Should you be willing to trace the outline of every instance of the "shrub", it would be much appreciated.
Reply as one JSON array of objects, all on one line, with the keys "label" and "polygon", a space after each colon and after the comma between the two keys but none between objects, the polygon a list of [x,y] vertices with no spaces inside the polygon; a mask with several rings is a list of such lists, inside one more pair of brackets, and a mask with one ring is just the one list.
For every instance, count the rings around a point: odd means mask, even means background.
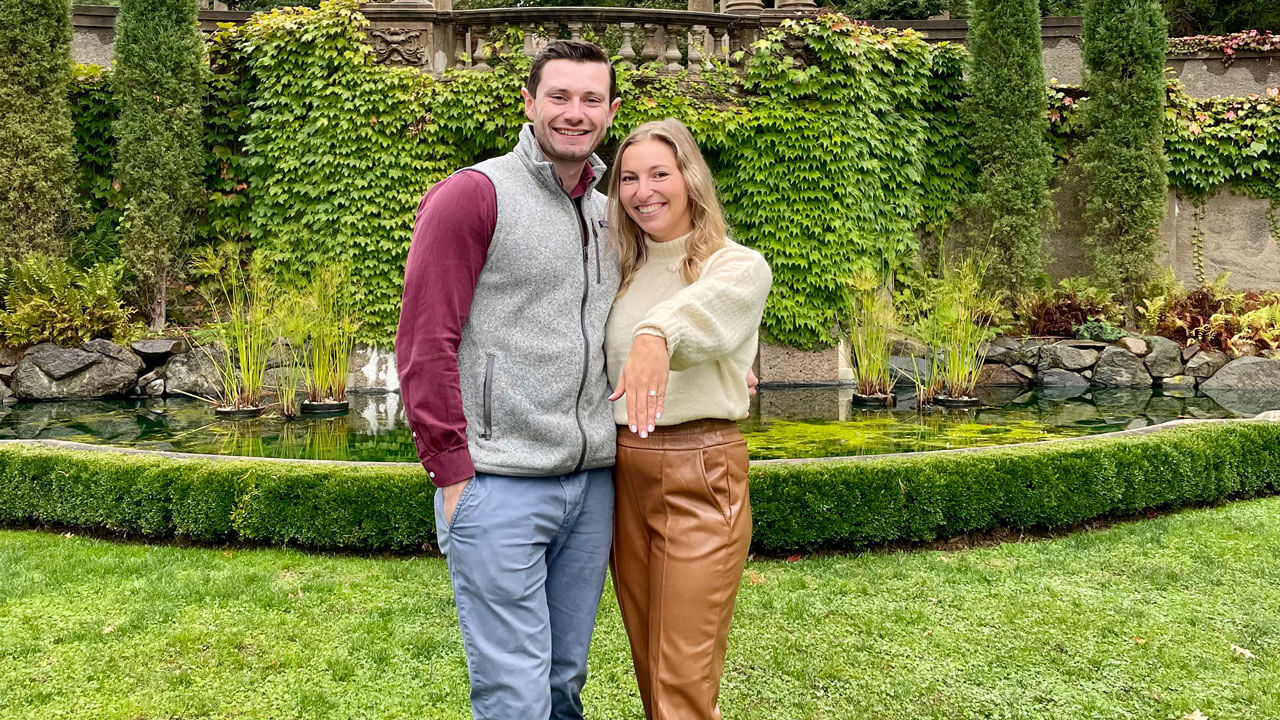
[{"label": "shrub", "polygon": [[1084,177],[1086,197],[1084,219],[1087,229],[1083,242],[1097,278],[1105,286],[1120,293],[1128,308],[1128,318],[1132,323],[1134,303],[1142,287],[1156,275],[1155,259],[1159,241],[1159,226],[1165,214],[1168,163],[1164,155],[1165,89],[1164,67],[1166,55],[1165,23],[1158,0],[1090,0],[1086,7],[1083,42],[1086,72],[1083,86],[1089,98],[1082,108],[1085,139],[1080,152],[1080,166]]},{"label": "shrub", "polygon": [[20,346],[48,342],[69,346],[77,346],[95,338],[127,340],[139,334],[139,328],[130,321],[132,310],[119,299],[118,290],[124,269],[122,262],[102,263],[83,272],[64,260],[39,253],[29,253],[24,261],[14,264],[8,271],[7,289],[4,305],[9,311],[0,313],[0,345]]},{"label": "shrub", "polygon": [[1092,286],[1087,278],[1068,278],[1061,281],[1056,288],[1022,293],[1017,299],[1015,314],[1017,324],[1023,333],[1028,335],[1068,337],[1074,334],[1076,328],[1087,324],[1092,321],[1110,324],[1120,319],[1121,314],[1111,292]]},{"label": "shrub", "polygon": [[[1000,528],[1025,529],[1066,527],[1095,518],[1213,502],[1280,490],[1280,424],[1232,421],[1164,429],[1147,434],[890,457],[753,465],[750,477],[754,523],[753,548],[772,553],[820,549],[852,549],[890,542],[919,542]],[[418,464],[354,464],[226,459],[179,459],[153,454],[82,450],[0,441],[0,525],[36,523],[159,538],[176,536],[204,541],[240,541],[352,550],[419,549],[433,541],[433,488]]]},{"label": "shrub", "polygon": [[990,263],[987,285],[1011,291],[1028,285],[1042,274],[1042,226],[1049,207],[1048,183],[1052,167],[1046,110],[1048,99],[1042,64],[1039,14],[1036,0],[974,0],[971,5],[970,42],[973,61],[970,77],[970,95],[966,100],[966,114],[972,129],[971,147],[980,173],[978,191],[970,201],[971,223],[966,241],[969,249]]},{"label": "shrub", "polygon": [[83,221],[76,203],[71,113],[66,99],[71,78],[70,46],[72,33],[70,3],[66,0],[6,0],[0,7],[0,105],[0,239],[0,260],[19,258],[34,250],[61,257],[66,251],[68,239]]},{"label": "shrub", "polygon": [[117,144],[117,172],[124,203],[120,225],[122,254],[135,278],[134,296],[147,314],[153,330],[162,330],[166,321],[168,284],[181,267],[183,250],[189,246],[194,235],[196,215],[204,203],[200,172],[203,164],[202,133],[202,109],[205,73],[203,39],[198,28],[196,0],[122,0],[116,26],[114,90],[120,113],[114,127]]}]

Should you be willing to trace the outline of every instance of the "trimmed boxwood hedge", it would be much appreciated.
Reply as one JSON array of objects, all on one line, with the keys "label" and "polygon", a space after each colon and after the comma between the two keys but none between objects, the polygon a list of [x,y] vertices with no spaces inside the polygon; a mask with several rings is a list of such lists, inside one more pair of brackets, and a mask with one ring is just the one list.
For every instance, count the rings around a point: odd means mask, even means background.
[{"label": "trimmed boxwood hedge", "polygon": [[[886,542],[923,541],[1000,528],[1025,529],[1071,526],[1089,519],[1252,496],[1280,491],[1280,424],[1242,421],[1181,426],[1148,433],[947,453],[926,453],[895,457],[755,465],[750,469],[755,549],[767,553],[820,549],[852,549]],[[418,465],[298,463],[261,460],[188,459],[19,444],[0,444],[0,525],[45,524],[160,538],[177,536],[206,542],[245,541],[329,549],[378,550],[423,548],[434,540],[433,489]]]}]

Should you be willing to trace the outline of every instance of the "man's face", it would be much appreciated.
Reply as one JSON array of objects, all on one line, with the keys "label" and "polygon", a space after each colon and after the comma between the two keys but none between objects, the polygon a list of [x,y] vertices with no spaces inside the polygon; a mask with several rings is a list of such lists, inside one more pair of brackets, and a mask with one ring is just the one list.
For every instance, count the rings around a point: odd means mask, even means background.
[{"label": "man's face", "polygon": [[542,68],[535,97],[530,95],[527,89],[522,89],[526,114],[533,125],[534,133],[544,155],[552,162],[581,162],[587,160],[602,140],[620,104],[620,99],[609,102],[610,79],[608,66],[603,63],[560,59],[547,61]]}]

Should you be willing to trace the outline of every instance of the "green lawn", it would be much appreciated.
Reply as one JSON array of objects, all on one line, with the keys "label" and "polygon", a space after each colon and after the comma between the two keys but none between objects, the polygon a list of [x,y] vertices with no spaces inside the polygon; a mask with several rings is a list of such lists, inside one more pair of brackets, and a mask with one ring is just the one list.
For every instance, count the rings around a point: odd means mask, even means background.
[{"label": "green lawn", "polygon": [[[953,552],[930,551],[753,561],[743,582],[722,697],[726,719],[963,718],[1178,719],[1197,710],[1210,720],[1280,717],[1280,497],[1179,514],[1056,539]],[[443,562],[437,558],[372,558],[317,556],[292,551],[187,549],[130,545],[32,532],[0,531],[0,718],[67,718],[145,720],[180,718],[466,718],[465,669]],[[586,700],[592,719],[639,718],[623,631],[611,596],[603,603]]]}]

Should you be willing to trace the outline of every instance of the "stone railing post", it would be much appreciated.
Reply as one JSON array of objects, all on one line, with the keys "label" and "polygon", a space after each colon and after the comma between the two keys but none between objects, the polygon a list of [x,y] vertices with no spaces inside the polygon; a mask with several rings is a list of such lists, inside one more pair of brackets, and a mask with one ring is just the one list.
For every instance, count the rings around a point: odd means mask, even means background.
[{"label": "stone railing post", "polygon": [[[364,5],[361,9],[370,22],[367,33],[375,52],[375,56],[380,63],[411,66],[427,72],[440,70],[438,62],[442,50],[441,25],[435,22],[438,10],[436,2],[429,0],[378,0]],[[447,5],[451,5],[452,0],[437,0]]]},{"label": "stone railing post", "polygon": [[760,16],[764,11],[764,7],[763,0],[721,0],[721,12],[725,14],[749,16]]}]

